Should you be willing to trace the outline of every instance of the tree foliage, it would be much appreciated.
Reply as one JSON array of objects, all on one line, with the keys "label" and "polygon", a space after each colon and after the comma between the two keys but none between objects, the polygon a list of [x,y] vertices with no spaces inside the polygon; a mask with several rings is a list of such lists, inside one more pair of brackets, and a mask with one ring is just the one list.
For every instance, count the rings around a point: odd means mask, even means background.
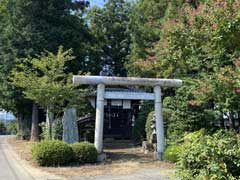
[{"label": "tree foliage", "polygon": [[62,108],[73,99],[75,92],[71,81],[72,74],[65,73],[67,70],[66,63],[74,59],[75,58],[71,55],[72,51],[70,50],[64,51],[63,47],[59,47],[58,53],[54,54],[50,52],[45,52],[35,58],[27,58],[23,60],[23,63],[19,64],[12,74],[13,74],[12,80],[14,85],[18,87],[23,88],[23,92],[27,98],[32,100],[40,105],[45,108],[49,108],[54,107],[49,111],[62,111],[61,107]]},{"label": "tree foliage", "polygon": [[[130,74],[135,75],[139,75],[147,77],[154,76],[154,72],[149,70],[147,67],[152,62],[151,59],[154,58],[155,52],[154,48],[155,44],[159,41],[161,33],[161,25],[165,15],[166,11],[167,11],[168,1],[164,0],[157,1],[151,0],[140,0],[134,7],[130,17],[130,25],[132,36],[132,47],[130,57],[130,62],[126,66]],[[144,71],[141,70],[144,69]]]},{"label": "tree foliage", "polygon": [[232,131],[221,130],[217,132],[212,135],[205,135],[204,130],[202,130],[189,134],[185,137],[185,141],[182,147],[182,151],[180,155],[180,160],[178,164],[178,176],[182,179],[190,180],[197,179],[214,179],[223,180],[227,179],[231,180],[235,180],[239,179],[240,175],[239,170],[240,159],[239,152],[239,143],[240,139],[238,134]]},{"label": "tree foliage", "polygon": [[94,63],[94,73],[97,74],[100,72],[102,66],[107,64],[112,66],[115,75],[126,76],[126,70],[123,64],[127,63],[130,52],[131,33],[129,29],[129,15],[131,11],[131,4],[122,0],[108,0],[102,9],[96,6],[95,6],[89,10],[88,17],[90,25],[90,31],[93,36],[92,49],[90,56],[91,63]]},{"label": "tree foliage", "polygon": [[[1,98],[0,107],[15,114],[18,118],[19,122],[19,128],[22,132],[23,130],[30,119],[26,117],[31,115],[31,106],[35,103],[33,98],[26,99],[21,87],[16,87],[10,80],[11,71],[16,68],[19,64],[24,63],[24,59],[29,57],[36,58],[39,54],[45,50],[50,52],[57,53],[59,45],[62,45],[68,49],[72,48],[76,60],[69,63],[67,71],[77,73],[84,70],[86,66],[85,60],[88,53],[88,39],[90,35],[87,29],[87,24],[83,18],[85,10],[88,5],[88,1],[54,0],[4,0],[0,2],[0,82],[0,96]],[[37,127],[37,121],[31,121],[36,125],[31,127]]]},{"label": "tree foliage", "polygon": [[82,17],[86,6],[89,4],[84,1],[76,1],[64,0],[58,1],[54,0],[46,1],[36,0],[38,1],[26,0],[5,0],[0,2],[0,19],[1,23],[0,32],[1,30],[0,45],[1,50],[0,53],[1,69],[0,67],[1,79],[0,95],[2,98],[1,107],[12,112],[16,113],[22,110],[26,103],[23,103],[26,101],[22,95],[21,89],[14,87],[9,80],[9,74],[16,65],[22,62],[18,60],[29,56],[33,57],[38,54],[46,50],[56,53],[60,44],[68,49],[73,48],[74,52],[74,55],[78,60],[73,63],[68,70],[76,73],[85,66],[84,59],[87,53],[85,48],[87,44],[87,37],[89,36],[86,25]]},{"label": "tree foliage", "polygon": [[[224,124],[223,117],[227,116],[230,128],[236,128],[234,120],[236,118],[235,114],[239,111],[239,96],[238,91],[239,87],[238,80],[239,69],[238,65],[239,53],[239,12],[239,3],[236,1],[222,1],[169,1],[165,5],[163,17],[148,15],[153,21],[148,20],[144,23],[158,24],[156,38],[152,34],[153,41],[148,39],[146,44],[151,44],[151,48],[145,46],[141,51],[139,47],[144,43],[133,44],[133,48],[131,54],[131,60],[129,64],[129,71],[136,75],[143,76],[149,76],[167,78],[179,78],[184,80],[183,86],[177,90],[167,89],[164,90],[165,97],[169,94],[176,96],[164,99],[164,107],[170,110],[171,114],[169,118],[168,135],[178,137],[185,132],[197,130],[202,127],[213,129],[218,124],[216,120],[221,120],[221,126],[226,128],[226,123]],[[157,8],[157,1],[154,6],[148,6],[152,9]],[[140,1],[137,6],[144,5],[144,1]],[[141,26],[141,21],[134,21],[137,25]],[[142,56],[138,56],[137,50],[143,53]],[[146,11],[147,12],[147,5],[145,5]],[[133,36],[140,37],[133,34]]]}]

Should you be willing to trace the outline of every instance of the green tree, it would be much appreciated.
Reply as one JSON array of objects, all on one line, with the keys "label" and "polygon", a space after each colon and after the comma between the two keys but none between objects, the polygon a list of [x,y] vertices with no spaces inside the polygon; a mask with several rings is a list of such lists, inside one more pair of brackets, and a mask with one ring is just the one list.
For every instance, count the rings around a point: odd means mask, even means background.
[{"label": "green tree", "polygon": [[[190,84],[185,82],[183,87],[185,92],[177,91],[178,101],[169,101],[169,106],[175,106],[175,110],[182,110],[175,116],[176,121],[169,127],[174,128],[183,127],[183,129],[192,131],[205,126],[195,123],[189,123],[193,113],[199,122],[203,122],[210,121],[205,124],[212,124],[217,115],[223,127],[223,113],[228,116],[230,128],[234,128],[234,120],[233,116],[234,112],[238,111],[239,103],[238,96],[236,92],[235,62],[238,57],[239,51],[239,42],[237,38],[239,33],[239,12],[238,5],[230,3],[211,2],[202,3],[198,9],[194,9],[189,7],[185,7],[181,10],[182,14],[179,16],[178,21],[175,26],[170,28],[166,31],[163,39],[161,39],[156,47],[157,55],[157,59],[154,65],[155,71],[159,77],[182,78],[187,79]],[[202,113],[206,114],[211,113],[215,118],[211,118],[201,115]],[[177,123],[178,119],[182,119],[184,114],[186,120],[181,123]],[[184,95],[190,95],[187,99],[181,100]],[[163,50],[163,44],[167,45]],[[179,103],[185,106],[177,106]],[[184,109],[178,107],[189,107]]]},{"label": "green tree", "polygon": [[218,113],[212,110],[214,108],[205,101],[201,104],[193,103],[194,96],[194,92],[197,87],[197,82],[191,79],[184,79],[184,85],[176,90],[176,95],[171,97],[166,97],[163,102],[163,106],[170,112],[167,118],[167,127],[166,132],[168,139],[168,143],[174,143],[177,141],[181,141],[185,133],[191,132],[201,129],[199,128],[204,128],[210,131],[213,129],[214,121]]},{"label": "green tree", "polygon": [[209,79],[200,79],[198,82],[198,89],[193,92],[196,99],[191,102],[198,104],[202,104],[208,102],[212,102],[214,105],[214,110],[219,112],[219,116],[220,122],[221,127],[225,127],[223,116],[223,114],[228,117],[229,124],[229,128],[233,129],[234,127],[235,129],[235,122],[234,113],[238,112],[239,107],[239,103],[240,97],[237,93],[236,91],[239,86],[238,87],[237,80],[236,69],[240,68],[238,67],[225,66],[224,68],[220,68],[217,72],[213,73]]},{"label": "green tree", "polygon": [[115,75],[119,75],[124,76],[126,75],[126,70],[124,66],[128,59],[128,55],[130,54],[130,48],[131,36],[129,28],[129,16],[131,9],[131,4],[122,0],[110,0],[101,8],[95,6],[90,9],[88,16],[90,26],[90,30],[93,36],[92,49],[90,56],[90,60],[93,64],[94,68],[91,72],[95,74],[99,74],[101,67],[107,64],[112,66]]},{"label": "green tree", "polygon": [[[239,105],[239,97],[236,92],[237,87],[236,80],[236,67],[235,63],[239,56],[239,50],[240,44],[238,39],[239,31],[239,5],[232,2],[216,2],[210,1],[200,5],[199,9],[195,9],[188,7],[184,7],[181,12],[182,13],[174,27],[169,28],[165,33],[164,37],[156,47],[157,55],[157,59],[154,66],[157,76],[164,77],[178,78],[189,79],[192,85],[185,83],[184,85],[186,89],[191,89],[190,98],[182,102],[187,108],[188,104],[194,107],[203,107],[204,111],[209,110],[214,114],[218,114],[220,120],[223,127],[223,113],[228,116],[230,128],[234,128],[234,118],[233,114],[238,111]],[[191,112],[199,116],[199,120],[202,112],[193,108]],[[181,114],[186,113],[190,113],[182,108]],[[164,49],[160,47],[164,44],[167,45]],[[190,119],[187,115],[185,119]],[[177,118],[181,117],[180,113]],[[210,117],[208,121],[212,121]],[[180,94],[177,90],[177,95]],[[188,125],[187,120],[185,125]]]},{"label": "green tree", "polygon": [[[159,41],[161,34],[161,25],[165,16],[167,9],[168,5],[168,1],[166,0],[154,1],[156,0],[140,0],[135,4],[132,12],[130,18],[130,27],[132,35],[132,49],[130,57],[130,62],[126,66],[130,74],[135,75],[139,75],[148,77],[150,76],[154,76],[154,72],[149,70],[148,66],[152,63],[151,59],[155,58],[155,52],[153,48],[155,44]],[[141,70],[144,69],[144,72]]]},{"label": "green tree", "polygon": [[[183,86],[176,91],[169,89],[164,90],[165,97],[169,93],[175,96],[164,100],[165,108],[169,108],[172,112],[168,129],[169,133],[176,132],[176,137],[183,137],[179,135],[187,131],[193,131],[206,126],[213,127],[214,120],[218,117],[222,118],[224,113],[229,116],[230,128],[234,127],[233,115],[239,108],[238,94],[236,92],[239,86],[237,82],[235,61],[239,59],[239,25],[240,27],[239,19],[240,15],[239,4],[234,1],[197,1],[193,2],[169,1],[165,13],[164,18],[159,17],[152,22],[159,23],[161,28],[157,33],[159,38],[156,38],[150,49],[153,53],[149,55],[145,52],[142,57],[133,54],[138,51],[132,50],[131,59],[129,71],[141,76],[149,76],[167,78],[180,78],[184,80]],[[150,19],[145,22],[150,23]]]},{"label": "green tree", "polygon": [[[88,5],[88,1],[54,0],[33,0],[4,0],[0,2],[0,34],[0,57],[1,69],[0,67],[1,80],[0,94],[1,100],[1,108],[11,111],[17,116],[20,124],[25,124],[27,123],[21,121],[25,119],[24,114],[29,111],[28,105],[32,103],[34,107],[34,102],[24,99],[21,88],[17,88],[10,83],[8,78],[11,71],[18,64],[22,62],[18,60],[29,56],[33,57],[46,49],[52,52],[57,52],[59,45],[63,45],[67,48],[73,48],[75,56],[77,60],[73,63],[68,65],[67,71],[76,73],[80,70],[83,70],[85,66],[85,58],[87,55],[87,50],[89,34],[87,30],[87,26],[83,18],[83,16],[85,9]],[[39,127],[35,124],[38,122],[33,120],[33,129]],[[19,127],[22,132],[22,125],[21,125]],[[33,107],[33,111],[38,109]]]},{"label": "green tree", "polygon": [[60,47],[57,54],[54,54],[50,52],[45,52],[35,58],[27,58],[23,60],[13,72],[12,80],[14,85],[18,87],[23,88],[23,93],[28,99],[32,100],[47,110],[47,123],[49,131],[49,137],[52,138],[52,125],[54,118],[52,113],[57,113],[62,112],[64,108],[70,104],[72,105],[73,101],[77,98],[71,80],[72,74],[66,74],[65,71],[66,67],[66,63],[74,59],[75,58],[71,55],[72,51],[70,50],[64,51],[62,47]]},{"label": "green tree", "polygon": [[130,62],[126,65],[128,72],[132,75],[146,77],[154,77],[159,76],[158,70],[156,67],[156,62],[159,57],[158,53],[159,49],[166,50],[168,43],[167,38],[171,35],[167,34],[169,29],[174,29],[175,25],[179,24],[179,21],[182,22],[180,19],[184,13],[185,9],[196,9],[200,6],[201,2],[205,2],[205,0],[192,0],[188,1],[182,0],[161,0],[157,1],[153,0],[140,0],[136,2],[130,17],[130,25],[132,41],[132,47],[130,57]]}]

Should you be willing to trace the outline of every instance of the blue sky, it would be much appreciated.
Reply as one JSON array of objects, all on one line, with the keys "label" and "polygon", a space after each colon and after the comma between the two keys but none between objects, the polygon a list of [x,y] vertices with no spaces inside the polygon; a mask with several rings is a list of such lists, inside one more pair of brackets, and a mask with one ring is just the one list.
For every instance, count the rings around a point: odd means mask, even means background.
[{"label": "blue sky", "polygon": [[5,119],[3,120],[7,119],[5,120],[11,120],[16,118],[12,115],[13,114],[7,113],[4,111],[0,111],[0,119]]},{"label": "blue sky", "polygon": [[96,5],[102,7],[104,4],[105,3],[104,0],[89,0],[90,4],[90,6]]},{"label": "blue sky", "polygon": [[[103,7],[105,3],[107,0],[87,0],[90,2],[90,6],[96,5],[100,7]],[[134,0],[125,0],[129,2],[134,2]]]}]

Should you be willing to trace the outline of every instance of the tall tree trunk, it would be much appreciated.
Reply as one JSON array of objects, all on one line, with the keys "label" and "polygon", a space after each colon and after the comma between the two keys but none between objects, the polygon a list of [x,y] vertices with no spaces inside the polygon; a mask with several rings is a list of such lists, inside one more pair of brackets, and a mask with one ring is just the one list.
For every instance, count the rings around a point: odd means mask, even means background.
[{"label": "tall tree trunk", "polygon": [[239,131],[240,129],[240,112],[238,112],[238,126],[236,127]]},{"label": "tall tree trunk", "polygon": [[31,134],[31,141],[39,141],[39,124],[38,126],[39,120],[38,111],[38,107],[36,103],[33,103],[32,106],[32,119]]},{"label": "tall tree trunk", "polygon": [[223,115],[223,113],[221,113],[220,118],[220,126],[221,128],[225,128],[224,120]]},{"label": "tall tree trunk", "polygon": [[234,118],[233,113],[231,110],[229,113],[229,128],[231,129],[235,129],[235,122]]},{"label": "tall tree trunk", "polygon": [[46,120],[48,132],[48,139],[52,139],[52,126],[54,119],[54,115],[50,110],[52,109],[48,107],[47,108]]},{"label": "tall tree trunk", "polygon": [[17,117],[18,121],[18,137],[20,140],[24,140],[25,127],[24,129],[25,125],[24,124],[24,116],[23,112],[19,112],[18,115],[18,119]]}]

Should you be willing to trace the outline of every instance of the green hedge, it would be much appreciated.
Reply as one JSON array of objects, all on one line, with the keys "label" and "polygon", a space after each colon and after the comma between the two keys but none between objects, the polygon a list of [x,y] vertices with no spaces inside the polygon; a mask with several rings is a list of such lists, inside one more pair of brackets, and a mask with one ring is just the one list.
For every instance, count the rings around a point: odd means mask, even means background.
[{"label": "green hedge", "polygon": [[95,163],[97,160],[97,154],[98,154],[96,149],[93,144],[86,142],[81,142],[79,143],[75,143],[71,145],[72,148],[75,155],[75,161],[77,161],[79,163]]},{"label": "green hedge", "polygon": [[67,164],[73,159],[74,155],[72,148],[66,143],[62,141],[56,140],[44,140],[39,143],[35,144],[32,148],[32,152],[33,158],[40,166],[52,166],[65,165]]},{"label": "green hedge", "polygon": [[174,144],[176,145],[171,145],[167,147],[165,151],[163,156],[164,160],[174,163],[176,163],[179,159],[180,153],[181,155],[182,146],[180,145]]},{"label": "green hedge", "polygon": [[212,135],[205,135],[205,131],[201,130],[200,131],[192,133],[186,136],[179,162],[178,169],[178,178],[186,180],[200,180],[204,179],[209,180],[240,180],[240,135],[235,132],[226,130],[221,130]]},{"label": "green hedge", "polygon": [[32,155],[34,160],[41,166],[52,166],[67,165],[74,162],[81,163],[81,164],[86,163],[93,163],[97,162],[97,156],[98,154],[96,149],[93,144],[86,142],[75,143],[70,145],[62,141],[58,140],[44,140],[39,143],[35,144],[32,148]]}]

